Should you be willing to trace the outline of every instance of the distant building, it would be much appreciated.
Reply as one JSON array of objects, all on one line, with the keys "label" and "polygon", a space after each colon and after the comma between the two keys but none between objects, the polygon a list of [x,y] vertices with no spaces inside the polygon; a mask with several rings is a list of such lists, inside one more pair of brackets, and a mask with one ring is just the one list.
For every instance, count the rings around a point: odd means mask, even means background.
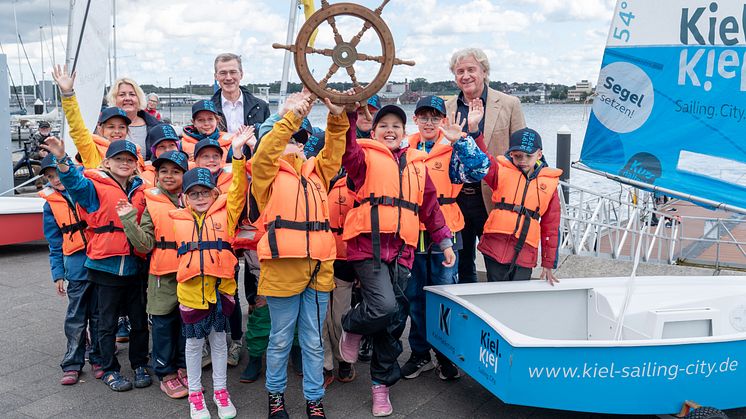
[{"label": "distant building", "polygon": [[584,99],[592,94],[594,90],[591,83],[587,80],[581,80],[573,88],[569,89],[567,95],[568,95],[567,99],[570,101],[580,101]]},{"label": "distant building", "polygon": [[523,87],[517,83],[513,83],[510,88],[508,92],[510,95],[518,97],[523,102],[527,102],[546,103],[546,87],[543,83],[535,90],[531,91],[529,87]]}]

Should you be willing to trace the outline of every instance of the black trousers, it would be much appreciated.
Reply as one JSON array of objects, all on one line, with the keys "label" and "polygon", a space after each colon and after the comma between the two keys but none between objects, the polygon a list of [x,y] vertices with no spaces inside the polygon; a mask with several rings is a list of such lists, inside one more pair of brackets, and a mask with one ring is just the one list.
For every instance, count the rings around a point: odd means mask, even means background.
[{"label": "black trousers", "polygon": [[371,377],[374,382],[391,386],[401,378],[400,368],[397,359],[402,352],[402,345],[400,339],[405,327],[408,310],[408,305],[404,292],[411,273],[408,268],[392,263],[382,263],[380,269],[376,272],[373,267],[373,259],[351,262],[361,282],[362,302],[342,316],[342,326],[345,331],[369,336],[373,351],[370,366]]},{"label": "black trousers", "polygon": [[152,340],[153,344],[152,351],[152,367],[159,380],[162,380],[164,376],[174,373],[180,368],[186,368],[185,357],[185,338],[182,333],[182,324],[180,312],[178,306],[171,312],[165,315],[152,315]]},{"label": "black trousers", "polygon": [[524,280],[530,280],[533,270],[530,268],[523,267],[516,265],[512,275],[508,275],[510,264],[506,264],[500,263],[485,255],[485,261],[488,280],[490,282]]},{"label": "black trousers", "polygon": [[[99,313],[98,336],[102,360],[102,367],[105,372],[114,371],[120,371],[120,365],[115,355],[115,341],[120,307],[125,307],[124,313],[129,317],[131,328],[129,340],[129,358],[132,369],[148,366],[148,324],[147,320],[144,288],[146,284],[145,279],[139,275],[123,277],[96,270],[89,269],[89,275],[92,281],[97,283],[96,287]],[[124,285],[106,285],[101,283],[112,283],[112,278]]]},{"label": "black trousers", "polygon": [[464,228],[461,232],[463,243],[463,248],[459,250],[458,267],[458,283],[474,283],[478,280],[476,268],[477,243],[483,232],[483,229],[488,217],[488,214],[484,206],[480,186],[477,182],[476,184],[466,184],[457,198],[457,203],[464,216],[465,222]]}]

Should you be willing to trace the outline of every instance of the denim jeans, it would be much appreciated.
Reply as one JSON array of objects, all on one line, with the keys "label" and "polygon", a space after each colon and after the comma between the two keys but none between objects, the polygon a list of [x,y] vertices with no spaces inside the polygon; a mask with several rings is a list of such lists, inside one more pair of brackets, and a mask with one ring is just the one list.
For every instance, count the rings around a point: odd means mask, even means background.
[{"label": "denim jeans", "polygon": [[85,363],[86,337],[86,329],[90,328],[91,342],[91,350],[89,354],[89,360],[91,364],[102,365],[102,360],[98,340],[98,326],[97,301],[95,285],[86,280],[80,281],[69,281],[67,287],[68,305],[64,325],[64,330],[67,340],[67,348],[63,360],[60,365],[63,371],[80,371]]},{"label": "denim jeans", "polygon": [[427,254],[415,254],[411,275],[404,293],[409,303],[409,314],[411,319],[409,337],[409,342],[412,352],[420,354],[428,352],[431,347],[426,338],[425,317],[425,294],[423,287],[429,285],[447,285],[456,283],[458,268],[458,258],[453,267],[446,267],[441,263],[445,260],[442,253],[429,253]]},{"label": "denim jeans", "polygon": [[266,389],[271,393],[284,393],[287,385],[287,369],[289,354],[293,340],[293,334],[297,324],[303,364],[303,387],[304,395],[307,400],[319,400],[324,397],[323,378],[323,369],[324,353],[321,334],[321,326],[324,322],[326,316],[329,297],[329,292],[321,292],[308,287],[302,293],[289,297],[266,297],[271,317],[271,328],[266,356]]},{"label": "denim jeans", "polygon": [[174,373],[180,368],[186,368],[185,357],[185,339],[182,333],[182,323],[179,309],[177,306],[171,313],[164,315],[152,315],[152,324],[151,328],[152,342],[152,368],[159,379],[162,380],[166,375]]}]

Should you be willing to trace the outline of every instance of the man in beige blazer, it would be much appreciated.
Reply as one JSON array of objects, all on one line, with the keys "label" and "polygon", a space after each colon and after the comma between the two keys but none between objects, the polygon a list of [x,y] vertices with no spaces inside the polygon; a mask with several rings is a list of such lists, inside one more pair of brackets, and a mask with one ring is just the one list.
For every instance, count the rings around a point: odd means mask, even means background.
[{"label": "man in beige blazer", "polygon": [[[519,129],[527,127],[518,98],[502,93],[489,87],[489,62],[485,53],[479,48],[466,48],[454,53],[450,61],[450,69],[461,92],[458,96],[446,102],[447,113],[460,112],[462,119],[467,119],[471,101],[480,101],[485,113],[477,126],[469,124],[468,129],[473,138],[483,133],[488,153],[494,156],[505,154],[510,134]],[[481,183],[465,184],[458,198],[458,203],[464,215],[466,226],[462,231],[463,247],[459,252],[459,283],[477,282],[475,261],[476,255],[476,241],[480,237],[489,212],[492,207],[491,200],[491,189],[482,181]]]}]

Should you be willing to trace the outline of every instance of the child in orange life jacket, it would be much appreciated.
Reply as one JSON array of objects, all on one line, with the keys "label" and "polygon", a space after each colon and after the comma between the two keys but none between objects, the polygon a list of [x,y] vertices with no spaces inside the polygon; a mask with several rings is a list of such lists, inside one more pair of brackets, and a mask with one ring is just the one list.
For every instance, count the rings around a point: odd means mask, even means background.
[{"label": "child in orange life jacket", "polygon": [[[167,124],[160,124],[150,129],[147,134],[146,142],[151,145],[151,153],[153,161],[157,159],[163,154],[168,151],[179,151],[179,146],[180,138],[176,133],[173,127]],[[145,181],[148,186],[156,186],[156,174],[157,170],[152,162],[146,162],[144,167],[139,176]]]},{"label": "child in orange life jacket", "polygon": [[[202,351],[206,339],[210,341],[213,375],[214,400],[221,418],[232,418],[237,414],[227,390],[227,349],[226,333],[229,328],[228,318],[235,308],[235,301],[237,260],[230,245],[234,231],[228,227],[235,224],[242,209],[226,203],[234,200],[235,192],[223,195],[216,189],[208,169],[199,167],[190,170],[184,175],[183,186],[186,207],[168,212],[173,221],[179,263],[177,273],[177,296],[183,323],[182,332],[186,338],[185,352],[188,378],[190,413],[192,418],[210,418],[203,398],[201,381]],[[237,191],[237,187],[232,187],[231,191]]]},{"label": "child in orange life jacket", "polygon": [[[184,356],[185,341],[181,332],[181,324],[176,293],[176,273],[178,266],[175,235],[172,221],[168,212],[182,207],[180,198],[183,176],[188,169],[188,158],[184,152],[171,150],[161,154],[153,163],[156,173],[157,186],[145,189],[146,206],[138,224],[136,209],[124,198],[117,203],[117,212],[129,241],[136,251],[146,254],[151,252],[147,292],[147,313],[151,315],[154,367],[162,391],[172,398],[180,398],[188,396],[186,367]],[[151,132],[162,127],[170,127],[165,124],[151,129]]]},{"label": "child in orange life jacket", "polygon": [[[86,224],[83,218],[85,214],[75,205],[59,179],[56,169],[56,162],[51,154],[47,154],[41,162],[40,171],[44,178],[46,185],[38,194],[46,201],[43,208],[44,234],[49,244],[50,253],[49,257],[52,275],[58,295],[68,297],[68,308],[65,319],[64,329],[67,340],[67,349],[61,364],[63,375],[60,381],[61,385],[71,385],[77,383],[81,370],[85,363],[86,329],[90,328],[92,339],[89,358],[95,379],[103,375],[97,337],[97,320],[95,290],[94,286],[88,279],[88,272],[84,265],[86,260],[85,248],[88,238],[85,232]],[[64,289],[67,280],[67,290]]]},{"label": "child in orange life jacket", "polygon": [[87,246],[87,258],[85,265],[89,271],[89,279],[96,285],[99,317],[99,342],[104,373],[102,379],[113,391],[124,391],[132,389],[133,383],[120,374],[120,366],[115,355],[115,335],[120,307],[124,307],[131,324],[129,351],[130,362],[135,375],[134,386],[140,388],[149,386],[153,381],[145,368],[148,364],[148,331],[144,300],[143,255],[135,252],[127,239],[116,211],[116,203],[123,198],[133,204],[139,218],[145,206],[142,180],[136,175],[137,153],[135,144],[123,139],[111,142],[102,165],[102,169],[88,169],[82,173],[75,169],[70,157],[66,155],[62,142],[50,136],[44,146],[57,160],[60,180],[71,197],[86,213],[85,217],[90,235]]},{"label": "child in orange life jacket", "polygon": [[208,138],[216,141],[222,150],[221,156],[226,156],[231,146],[230,134],[218,131],[218,123],[220,114],[212,101],[208,100],[201,100],[196,102],[192,106],[192,125],[184,126],[182,140],[182,150],[188,154],[191,160],[196,161],[196,156],[195,147],[198,142]]},{"label": "child in orange life jacket", "polygon": [[306,400],[306,412],[309,417],[325,417],[322,399],[324,395],[323,378],[323,351],[321,328],[328,303],[329,293],[333,288],[333,262],[336,255],[334,238],[330,230],[327,190],[330,181],[340,169],[345,132],[349,130],[350,124],[342,106],[334,105],[326,98],[325,103],[329,111],[326,134],[325,145],[317,157],[307,160],[299,146],[290,140],[311,108],[309,93],[304,94],[262,140],[251,160],[252,170],[251,194],[256,201],[265,231],[257,247],[261,268],[257,294],[266,296],[271,318],[271,329],[267,351],[266,386],[268,392],[270,418],[287,417],[284,402],[284,394],[287,384],[287,363],[296,324],[302,353],[304,396]]},{"label": "child in orange life jacket", "polygon": [[493,190],[492,199],[494,206],[489,215],[478,248],[484,255],[489,281],[528,280],[537,261],[538,248],[541,242],[542,268],[540,278],[546,280],[552,285],[559,282],[551,270],[555,267],[558,246],[559,226],[561,213],[557,188],[561,170],[548,167],[543,157],[541,136],[531,128],[523,128],[510,135],[509,148],[505,155],[494,158],[490,156],[492,163],[488,174],[484,180]]},{"label": "child in orange life jacket", "polygon": [[[115,107],[106,108],[101,112],[96,129],[98,134],[92,134],[85,125],[73,88],[74,84],[75,74],[71,77],[67,72],[67,66],[58,65],[54,68],[53,76],[58,85],[62,99],[62,104],[70,129],[70,135],[80,155],[83,166],[87,169],[92,169],[100,167],[110,143],[114,141],[126,139],[129,133],[128,127],[131,122],[124,111]],[[144,167],[144,160],[139,146],[137,146],[137,154],[138,170],[142,171]]]},{"label": "child in orange life jacket", "polygon": [[[200,167],[208,169],[211,174],[213,182],[217,187],[221,194],[226,194],[231,184],[232,178],[231,166],[224,164],[225,156],[225,152],[219,141],[211,138],[205,138],[196,143],[194,147],[194,162],[196,167]],[[182,142],[182,146],[186,143]]]},{"label": "child in orange life jacket", "polygon": [[[478,147],[474,140],[462,132],[467,120],[459,124],[460,115],[453,114],[446,118],[446,109],[444,100],[436,96],[425,96],[417,102],[414,119],[419,131],[407,138],[409,146],[427,152],[425,162],[428,174],[434,182],[441,210],[449,228],[454,234],[454,252],[461,249],[461,231],[464,227],[464,217],[456,201],[463,184],[480,182],[487,173],[490,163],[488,158]],[[444,256],[433,243],[421,224],[420,235],[410,278],[405,292],[409,305],[410,327],[408,340],[412,351],[409,360],[401,367],[401,375],[406,378],[416,378],[420,373],[436,367],[440,379],[451,380],[459,378],[459,371],[451,361],[436,350],[437,365],[431,362],[430,345],[427,341],[425,327],[425,295],[424,286],[456,284],[458,268],[442,266]]]},{"label": "child in orange life jacket", "polygon": [[420,222],[424,224],[432,239],[444,254],[443,266],[449,267],[454,265],[456,258],[452,246],[451,234],[438,204],[436,189],[426,169],[426,153],[409,147],[401,147],[405,134],[406,115],[402,109],[394,105],[388,105],[379,110],[373,121],[373,140],[358,140],[348,135],[343,163],[354,186],[359,205],[348,212],[345,221],[343,237],[347,243],[347,260],[352,263],[361,282],[363,301],[344,316],[341,322],[344,332],[340,341],[340,355],[347,362],[356,362],[361,335],[367,334],[371,336],[373,351],[371,367],[373,405],[372,412],[374,416],[389,416],[393,411],[389,398],[389,388],[401,378],[397,358],[401,352],[400,338],[406,323],[406,299],[404,295],[418,239]]}]

